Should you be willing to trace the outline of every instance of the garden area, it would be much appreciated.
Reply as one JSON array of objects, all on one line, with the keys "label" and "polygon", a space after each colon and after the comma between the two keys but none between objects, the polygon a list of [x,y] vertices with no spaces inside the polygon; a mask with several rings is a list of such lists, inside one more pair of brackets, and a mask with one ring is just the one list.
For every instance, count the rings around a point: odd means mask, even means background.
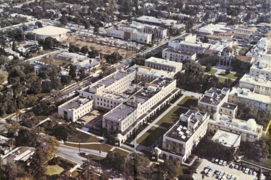
[{"label": "garden area", "polygon": [[228,74],[227,75],[225,71],[223,71],[218,75],[221,76],[222,76],[226,78],[235,79],[239,78],[241,75],[240,75],[236,72],[233,71]]},{"label": "garden area", "polygon": [[144,146],[149,147],[153,144],[161,137],[163,136],[163,135],[166,131],[167,130],[157,127],[152,127],[138,139],[137,140],[137,144],[143,145]]},{"label": "garden area", "polygon": [[129,152],[122,150],[118,148],[116,148],[112,151],[115,152],[121,153],[119,154],[122,156],[126,156],[130,153]]},{"label": "garden area", "polygon": [[174,122],[175,123],[179,118],[179,117],[182,113],[186,113],[188,111],[185,109],[177,107],[173,107],[169,112],[156,123],[156,125],[161,126],[168,128],[170,128]]},{"label": "garden area", "polygon": [[187,96],[181,100],[178,104],[178,105],[183,106],[189,108],[191,107],[189,106],[193,106],[197,105],[197,103],[198,99],[194,97]]},{"label": "garden area", "polygon": [[[89,149],[99,151],[100,149],[101,147],[103,152],[107,152],[111,150],[112,148],[112,146],[100,144],[80,144],[80,148],[87,149]],[[64,144],[68,146],[76,147],[79,148],[79,144],[72,144],[65,142]]]},{"label": "garden area", "polygon": [[211,69],[210,71],[205,71],[205,73],[210,74],[214,74],[218,71],[212,68]]},{"label": "garden area", "polygon": [[73,142],[79,142],[80,139],[81,141],[81,143],[97,142],[102,142],[103,140],[87,134],[79,131],[77,131],[68,137],[68,141]]}]

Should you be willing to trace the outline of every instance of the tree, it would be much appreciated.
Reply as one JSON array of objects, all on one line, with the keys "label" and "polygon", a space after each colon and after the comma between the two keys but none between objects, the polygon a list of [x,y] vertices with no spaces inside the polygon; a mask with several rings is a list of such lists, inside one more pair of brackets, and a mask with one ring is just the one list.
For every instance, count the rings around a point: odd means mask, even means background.
[{"label": "tree", "polygon": [[53,128],[53,133],[57,140],[60,140],[67,141],[68,136],[74,133],[75,131],[71,126],[64,124],[56,124]]},{"label": "tree", "polygon": [[5,65],[8,61],[9,60],[7,56],[1,55],[0,56],[0,66],[3,65]]},{"label": "tree", "polygon": [[67,93],[63,91],[53,89],[50,93],[50,95],[53,99],[53,101],[54,103],[58,103],[61,99],[63,99]]},{"label": "tree", "polygon": [[61,76],[61,81],[62,85],[66,85],[70,83],[71,81],[71,76]]},{"label": "tree", "polygon": [[100,180],[109,180],[110,177],[111,179],[111,175],[107,172],[105,172],[101,174]]},{"label": "tree", "polygon": [[52,90],[51,83],[52,82],[47,81],[43,81],[41,86],[42,88],[42,92],[44,93],[48,93]]},{"label": "tree", "polygon": [[207,72],[211,71],[211,65],[209,64],[208,63],[205,69],[206,73]]},{"label": "tree", "polygon": [[83,46],[80,51],[81,52],[84,54],[87,54],[89,50],[87,46]]},{"label": "tree", "polygon": [[15,51],[16,51],[16,42],[14,40],[12,43],[12,50]]},{"label": "tree", "polygon": [[68,21],[66,16],[62,16],[59,21],[62,23],[60,24],[67,25]]},{"label": "tree", "polygon": [[194,180],[194,179],[191,175],[183,174],[185,175],[180,175],[178,178],[178,180]]},{"label": "tree", "polygon": [[15,142],[15,139],[14,138],[10,138],[8,141],[8,143],[11,148],[12,150],[13,148],[13,146]]},{"label": "tree", "polygon": [[70,64],[70,66],[69,75],[70,75],[72,79],[76,77],[76,75],[77,67],[74,65]]},{"label": "tree", "polygon": [[230,69],[228,67],[225,72],[225,74],[230,74]]},{"label": "tree", "polygon": [[41,82],[39,81],[35,81],[37,82],[33,82],[32,81],[31,86],[29,90],[29,93],[37,94],[41,92],[42,90]]},{"label": "tree", "polygon": [[42,44],[44,49],[52,49],[57,46],[61,45],[61,43],[54,38],[50,37],[46,37],[43,43]]},{"label": "tree", "polygon": [[97,24],[95,24],[94,30],[94,34],[98,34],[99,32],[99,25]]},{"label": "tree", "polygon": [[36,21],[35,25],[36,25],[40,28],[43,26],[41,22],[40,21]]},{"label": "tree", "polygon": [[19,121],[13,121],[9,124],[5,123],[4,126],[5,131],[7,131],[8,137],[14,137],[15,133],[20,129],[21,129],[21,124],[20,126]]},{"label": "tree", "polygon": [[79,75],[80,79],[82,79],[86,77],[87,76],[85,72],[85,68],[83,68],[79,70]]},{"label": "tree", "polygon": [[23,146],[36,147],[38,143],[38,136],[36,135],[36,131],[32,129],[31,130],[29,129],[23,128],[25,129],[20,129],[18,133],[18,136],[15,137],[16,142],[16,146]]},{"label": "tree", "polygon": [[76,53],[78,53],[80,51],[79,47],[76,46],[71,44],[69,47],[69,52]]},{"label": "tree", "polygon": [[88,66],[89,72],[90,72],[92,60],[90,58],[89,63],[89,68]]},{"label": "tree", "polygon": [[95,50],[93,50],[89,52],[89,56],[92,58],[94,58],[98,56],[99,55],[99,51]]},{"label": "tree", "polygon": [[8,180],[14,179],[24,172],[24,169],[19,165],[13,161],[9,161],[7,164],[2,166],[1,169],[1,178],[4,179],[10,179]]}]

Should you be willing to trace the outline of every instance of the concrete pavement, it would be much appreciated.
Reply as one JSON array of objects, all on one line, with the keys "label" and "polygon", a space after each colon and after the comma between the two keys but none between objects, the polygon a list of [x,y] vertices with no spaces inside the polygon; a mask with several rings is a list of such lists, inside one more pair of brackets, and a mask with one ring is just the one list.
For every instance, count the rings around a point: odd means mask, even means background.
[{"label": "concrete pavement", "polygon": [[[60,144],[60,146],[55,154],[58,156],[59,156],[72,161],[78,164],[83,164],[83,161],[86,160],[86,159],[78,155],[79,151],[79,148],[69,146],[62,144]],[[80,152],[97,156],[105,158],[107,154],[107,152],[101,152],[101,154],[96,150],[92,150],[88,149],[80,148]]]}]

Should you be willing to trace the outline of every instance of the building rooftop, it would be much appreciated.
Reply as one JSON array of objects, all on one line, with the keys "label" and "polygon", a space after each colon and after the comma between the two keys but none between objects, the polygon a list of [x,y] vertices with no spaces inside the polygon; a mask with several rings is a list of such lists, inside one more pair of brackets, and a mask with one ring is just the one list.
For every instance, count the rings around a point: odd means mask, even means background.
[{"label": "building rooftop", "polygon": [[244,88],[233,88],[231,92],[229,93],[232,95],[238,96],[240,98],[248,99],[250,100],[257,101],[262,103],[271,104],[271,97],[268,96],[255,93],[254,94],[251,90]]},{"label": "building rooftop", "polygon": [[268,87],[270,88],[271,86],[271,82],[269,78],[268,80],[268,77],[260,75],[257,79],[257,77],[252,77],[248,74],[245,74],[239,81],[247,84],[251,84],[261,86]]},{"label": "building rooftop", "polygon": [[212,139],[213,141],[217,141],[223,145],[229,147],[233,147],[237,145],[238,143],[239,138],[241,138],[241,136],[240,135],[229,132],[224,131],[219,129],[215,134]]},{"label": "building rooftop", "polygon": [[213,105],[217,105],[224,99],[226,95],[229,90],[228,88],[223,88],[222,90],[220,89],[214,88],[210,88],[210,89],[206,91],[204,95],[199,101],[200,102],[209,104]]},{"label": "building rooftop", "polygon": [[140,16],[142,17],[138,17],[137,20],[137,21],[141,21],[149,23],[153,23],[160,24],[164,23],[165,25],[170,26],[172,23],[175,24],[178,22],[176,20],[164,19],[159,19],[152,16]]},{"label": "building rooftop", "polygon": [[[189,140],[189,139],[200,126],[206,119],[206,113],[204,112],[196,111],[192,110],[188,110],[186,113],[181,115],[179,120],[165,133],[165,136],[169,137],[185,142]],[[193,124],[193,128],[191,128],[189,124]]]},{"label": "building rooftop", "polygon": [[121,121],[123,120],[134,111],[136,110],[136,107],[135,107],[131,105],[126,104],[128,103],[123,103],[119,105],[115,108],[111,110],[105,115],[103,116],[106,118],[116,121]]},{"label": "building rooftop", "polygon": [[235,59],[236,58],[242,61],[246,62],[250,62],[252,58],[252,57],[245,56],[239,55],[235,55]]},{"label": "building rooftop", "polygon": [[216,35],[206,35],[207,38],[221,40],[225,40],[232,41],[233,39],[229,37],[220,36]]},{"label": "building rooftop", "polygon": [[17,147],[17,148],[13,150],[7,154],[2,157],[3,160],[10,161],[12,160],[17,161],[21,161],[19,160],[25,161],[29,159],[30,155],[34,154],[35,148],[31,147]]},{"label": "building rooftop", "polygon": [[167,48],[162,51],[167,51],[171,52],[176,53],[187,55],[192,55],[197,54],[193,51],[182,51],[177,49],[171,48]]},{"label": "building rooftop", "polygon": [[253,32],[257,31],[257,27],[253,27],[243,28],[237,27],[233,27],[234,30],[239,30],[246,31]]},{"label": "building rooftop", "polygon": [[47,27],[43,27],[38,29],[33,30],[33,34],[34,33],[41,35],[46,35],[48,36],[61,34],[66,33],[70,30],[63,28],[62,28],[51,26],[45,26]]},{"label": "building rooftop", "polygon": [[150,59],[145,60],[145,64],[147,62],[158,64],[165,66],[177,67],[182,65],[182,63],[173,61],[165,60],[160,58],[152,57],[148,58]]},{"label": "building rooftop", "polygon": [[66,109],[76,109],[83,105],[84,104],[90,101],[90,99],[86,98],[79,97],[75,98],[67,102],[60,106],[59,107]]},{"label": "building rooftop", "polygon": [[221,106],[221,107],[226,108],[232,110],[233,110],[238,106],[236,104],[228,103],[229,102],[224,102]]}]

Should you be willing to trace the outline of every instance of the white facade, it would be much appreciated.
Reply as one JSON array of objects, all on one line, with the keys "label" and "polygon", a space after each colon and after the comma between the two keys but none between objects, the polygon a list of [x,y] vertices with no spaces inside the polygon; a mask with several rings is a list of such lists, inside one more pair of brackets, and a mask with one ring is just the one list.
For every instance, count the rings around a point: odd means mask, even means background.
[{"label": "white facade", "polygon": [[171,61],[166,60],[158,58],[152,57],[146,60],[145,61],[145,66],[148,67],[160,70],[175,72],[178,72],[182,70],[182,63]]},{"label": "white facade", "polygon": [[137,30],[132,28],[124,27],[123,28],[117,29],[111,28],[107,29],[107,36],[110,36],[122,39],[130,40],[142,43],[149,44],[151,43],[152,38],[152,34],[144,33],[140,32]]},{"label": "white facade", "polygon": [[58,107],[58,112],[61,116],[64,119],[73,121],[73,122],[77,120],[88,113],[93,109],[93,100],[88,99],[88,98],[77,97],[65,103]]},{"label": "white facade", "polygon": [[183,62],[185,60],[196,60],[196,53],[193,51],[182,51],[175,49],[171,48],[167,48],[162,51],[162,58],[165,59],[172,61],[181,62]]}]

